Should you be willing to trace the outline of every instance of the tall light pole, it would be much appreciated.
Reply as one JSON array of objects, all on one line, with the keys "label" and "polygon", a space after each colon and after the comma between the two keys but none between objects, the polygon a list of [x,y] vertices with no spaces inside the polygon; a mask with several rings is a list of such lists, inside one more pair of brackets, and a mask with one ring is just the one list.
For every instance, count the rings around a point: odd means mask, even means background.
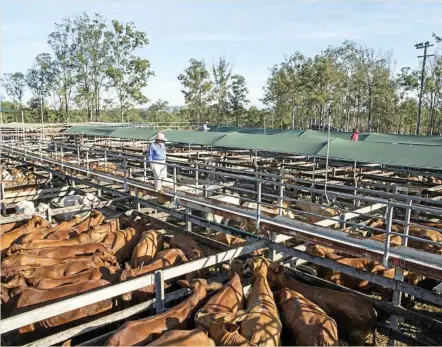
[{"label": "tall light pole", "polygon": [[433,44],[430,44],[428,40],[427,42],[423,43],[420,43],[415,45],[416,49],[424,49],[424,55],[422,56],[418,56],[418,58],[423,58],[422,72],[421,77],[420,91],[419,96],[418,113],[416,135],[419,135],[420,131],[421,115],[421,111],[422,101],[424,82],[425,75],[426,57],[430,57],[435,55],[427,55],[427,48],[433,46]]}]

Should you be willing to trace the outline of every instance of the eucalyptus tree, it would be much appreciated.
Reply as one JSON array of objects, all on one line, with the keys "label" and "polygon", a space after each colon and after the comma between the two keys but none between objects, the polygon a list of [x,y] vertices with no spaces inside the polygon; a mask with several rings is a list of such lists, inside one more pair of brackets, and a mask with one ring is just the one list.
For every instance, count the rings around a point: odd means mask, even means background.
[{"label": "eucalyptus tree", "polygon": [[24,75],[20,71],[15,73],[4,73],[2,80],[2,84],[5,90],[7,95],[11,98],[16,108],[18,105],[21,110],[24,95],[26,87],[26,80]]},{"label": "eucalyptus tree", "polygon": [[103,97],[105,84],[104,84],[110,62],[109,57],[109,53],[110,49],[108,37],[106,34],[107,28],[106,19],[101,15],[96,13],[91,19],[86,12],[74,17],[72,21],[72,30],[74,34],[74,63],[76,71],[77,88],[76,90],[78,98],[84,100],[87,108],[87,112],[89,120],[98,120],[100,114],[101,102]]},{"label": "eucalyptus tree", "polygon": [[196,121],[201,124],[202,118],[208,114],[209,104],[212,100],[213,95],[212,92],[213,85],[210,74],[206,67],[204,60],[191,59],[189,67],[185,69],[184,73],[180,74],[178,78],[183,87],[182,92],[184,96],[186,106],[188,109],[192,118],[191,121]]},{"label": "eucalyptus tree", "polygon": [[115,20],[112,23],[112,28],[105,33],[109,46],[109,63],[106,73],[109,79],[108,86],[115,91],[118,99],[121,119],[122,123],[124,120],[124,114],[126,110],[131,108],[135,104],[143,104],[148,101],[147,97],[143,94],[143,90],[147,85],[149,77],[153,75],[149,60],[141,58],[135,55],[135,51],[150,43],[145,32],[137,31],[133,23],[122,23]]},{"label": "eucalyptus tree", "polygon": [[236,125],[238,128],[240,125],[240,120],[242,115],[247,111],[246,107],[249,102],[247,98],[249,91],[247,87],[245,77],[241,75],[233,75],[231,79],[230,89],[228,97],[229,101],[229,105],[228,106],[235,119]]},{"label": "eucalyptus tree", "polygon": [[53,92],[53,95],[57,94],[60,101],[60,108],[63,109],[65,120],[69,121],[70,108],[73,101],[73,94],[76,82],[75,47],[75,30],[71,18],[66,18],[60,23],[55,23],[55,31],[49,34],[48,39],[48,43],[52,49],[54,57],[54,70],[58,72],[55,74],[52,88]]},{"label": "eucalyptus tree", "polygon": [[54,63],[50,54],[46,53],[42,53],[37,56],[35,60],[34,65],[31,69],[29,69],[26,75],[26,82],[35,99],[39,101],[41,123],[45,122],[44,121],[44,105],[45,99],[49,96],[54,84],[55,78],[57,72],[55,68]]},{"label": "eucalyptus tree", "polygon": [[228,106],[229,90],[234,64],[225,57],[221,57],[214,63],[212,67],[213,87],[213,101],[215,102],[214,107],[216,114],[217,122],[220,123],[228,119]]}]

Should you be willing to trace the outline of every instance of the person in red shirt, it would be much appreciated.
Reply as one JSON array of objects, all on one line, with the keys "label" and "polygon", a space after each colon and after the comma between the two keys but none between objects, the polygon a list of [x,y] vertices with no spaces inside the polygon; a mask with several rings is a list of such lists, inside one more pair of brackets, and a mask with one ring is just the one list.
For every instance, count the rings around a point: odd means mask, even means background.
[{"label": "person in red shirt", "polygon": [[358,141],[359,137],[359,131],[356,127],[354,130],[353,128],[353,132],[351,136],[351,141]]}]

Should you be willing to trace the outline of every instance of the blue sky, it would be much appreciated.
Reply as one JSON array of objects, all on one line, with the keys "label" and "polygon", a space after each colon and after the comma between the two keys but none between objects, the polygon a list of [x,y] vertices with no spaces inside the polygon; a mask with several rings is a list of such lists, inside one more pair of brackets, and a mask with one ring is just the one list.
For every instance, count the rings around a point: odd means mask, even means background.
[{"label": "blue sky", "polygon": [[42,52],[50,52],[46,42],[48,35],[62,18],[83,12],[91,14],[99,12],[109,19],[135,22],[137,29],[147,31],[151,45],[139,51],[139,55],[150,60],[155,73],[147,90],[149,100],[163,99],[169,101],[171,105],[182,105],[184,101],[177,75],[183,71],[191,58],[204,59],[210,65],[217,57],[226,56],[235,62],[234,73],[244,74],[249,84],[251,105],[261,106],[259,99],[262,95],[262,88],[268,76],[269,67],[282,61],[283,57],[298,50],[307,55],[315,55],[330,45],[338,45],[347,38],[376,48],[393,50],[398,70],[402,65],[415,66],[419,63],[414,43],[430,40],[433,31],[442,35],[442,1],[360,0],[286,0],[244,0],[240,1],[230,0],[219,1],[203,0],[48,0],[2,0],[1,73],[20,71],[24,72],[31,66],[36,55]]}]

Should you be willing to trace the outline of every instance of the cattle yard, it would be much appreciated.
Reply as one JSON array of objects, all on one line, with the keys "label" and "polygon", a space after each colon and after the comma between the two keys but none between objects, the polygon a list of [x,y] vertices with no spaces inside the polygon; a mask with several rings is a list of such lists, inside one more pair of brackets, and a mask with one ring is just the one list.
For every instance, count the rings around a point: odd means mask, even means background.
[{"label": "cattle yard", "polygon": [[[168,144],[167,178],[160,193],[154,190],[152,173],[145,158],[146,147],[157,131],[151,133],[146,139],[125,137],[132,129],[124,129],[120,138],[110,137],[98,132],[92,135],[79,132],[21,134],[12,132],[2,134],[1,152],[2,180],[0,187],[2,240],[2,344],[44,346],[67,342],[71,345],[112,345],[128,326],[121,323],[162,314],[174,315],[174,308],[192,300],[201,290],[190,278],[205,278],[209,284],[226,283],[239,260],[249,265],[251,271],[243,270],[241,287],[245,296],[258,290],[253,284],[259,266],[249,261],[258,254],[285,266],[270,269],[307,287],[305,297],[319,289],[316,299],[335,295],[335,304],[351,318],[352,305],[345,303],[351,298],[369,303],[377,312],[377,344],[438,345],[442,343],[438,333],[442,328],[442,219],[442,168],[395,165],[390,163],[358,162],[334,158],[228,146],[213,146],[191,139],[192,132],[174,132],[174,140]],[[373,336],[367,332],[362,342],[347,336],[352,327],[336,312],[330,312],[315,303],[336,321],[340,344],[371,344]],[[90,267],[56,276],[31,276],[29,272],[71,265],[82,261],[94,262]],[[35,223],[37,217],[56,226],[24,231],[16,237],[5,238],[18,228]],[[24,201],[33,202],[33,213],[15,213]],[[186,315],[187,331],[198,321],[194,312]],[[295,343],[283,330],[282,343],[289,346]],[[140,260],[134,259],[133,250],[139,247],[144,249]],[[282,322],[288,316],[280,301],[278,305]],[[80,289],[78,279],[87,272],[91,274]],[[69,196],[74,201],[70,207],[62,204]],[[269,279],[270,286],[277,288],[279,281]],[[246,330],[247,319],[240,323],[242,331]],[[129,340],[121,339],[120,345],[129,344]],[[90,200],[73,199],[93,196]],[[295,290],[301,292],[298,283]]]}]

